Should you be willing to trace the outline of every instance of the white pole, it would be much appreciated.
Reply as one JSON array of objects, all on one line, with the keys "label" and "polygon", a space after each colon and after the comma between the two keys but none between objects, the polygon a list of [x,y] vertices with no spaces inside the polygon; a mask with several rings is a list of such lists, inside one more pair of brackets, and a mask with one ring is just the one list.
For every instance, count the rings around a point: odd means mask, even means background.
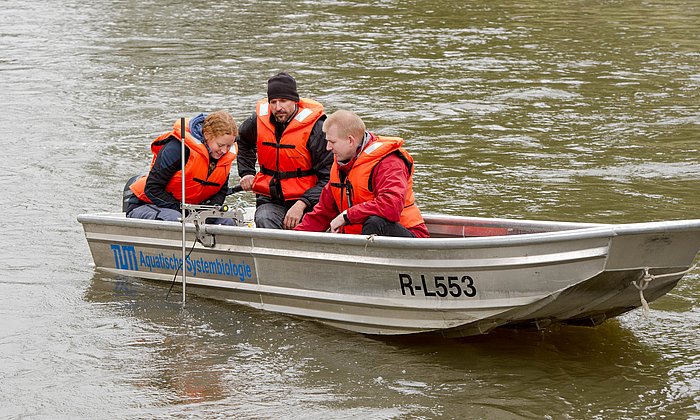
[{"label": "white pole", "polygon": [[186,238],[185,223],[186,211],[185,206],[186,202],[185,191],[185,138],[186,129],[184,116],[181,119],[181,192],[182,232],[182,303],[184,307],[186,299]]}]

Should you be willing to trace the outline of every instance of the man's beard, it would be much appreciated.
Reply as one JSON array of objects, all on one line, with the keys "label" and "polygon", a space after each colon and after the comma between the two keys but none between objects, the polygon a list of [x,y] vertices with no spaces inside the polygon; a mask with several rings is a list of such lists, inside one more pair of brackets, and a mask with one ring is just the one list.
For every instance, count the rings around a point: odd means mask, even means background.
[{"label": "man's beard", "polygon": [[284,112],[286,113],[280,113],[274,114],[274,116],[277,122],[282,123],[286,123],[289,118],[289,116],[292,114]]}]

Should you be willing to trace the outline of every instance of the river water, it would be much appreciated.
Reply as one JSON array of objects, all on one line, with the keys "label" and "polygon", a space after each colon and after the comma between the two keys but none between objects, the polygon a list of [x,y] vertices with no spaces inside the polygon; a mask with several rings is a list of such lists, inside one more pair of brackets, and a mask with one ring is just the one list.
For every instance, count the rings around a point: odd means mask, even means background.
[{"label": "river water", "polygon": [[77,214],[118,210],[124,180],[147,169],[150,141],[179,117],[226,108],[240,121],[250,115],[270,76],[283,69],[297,76],[301,95],[322,101],[329,111],[347,107],[359,113],[374,132],[402,136],[417,162],[416,195],[424,211],[469,215],[615,223],[700,217],[700,5],[696,0],[602,1],[390,1],[149,1],[4,0],[0,13],[0,140],[6,161],[0,168],[4,241],[0,263],[0,418],[602,418],[700,418],[700,268],[690,272],[672,292],[652,304],[648,320],[637,310],[595,328],[559,327],[537,332],[505,330],[455,341],[417,337],[382,339],[338,331],[310,322],[192,297],[184,308],[160,285],[128,281],[95,272]]}]

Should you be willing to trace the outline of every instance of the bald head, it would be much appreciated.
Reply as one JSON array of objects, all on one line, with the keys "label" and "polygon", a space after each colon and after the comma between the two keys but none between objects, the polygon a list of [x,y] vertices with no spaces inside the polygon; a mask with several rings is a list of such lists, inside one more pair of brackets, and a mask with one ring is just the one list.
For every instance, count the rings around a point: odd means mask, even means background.
[{"label": "bald head", "polygon": [[327,133],[330,128],[333,128],[339,136],[344,137],[352,136],[357,139],[363,139],[366,128],[365,125],[359,116],[352,112],[347,110],[338,110],[327,117],[326,121],[324,122],[323,131]]},{"label": "bald head", "polygon": [[331,150],[339,162],[347,161],[353,158],[357,153],[363,142],[365,131],[365,126],[361,119],[353,112],[345,110],[339,110],[328,116],[324,123],[323,130],[326,136],[327,144],[327,150]]}]

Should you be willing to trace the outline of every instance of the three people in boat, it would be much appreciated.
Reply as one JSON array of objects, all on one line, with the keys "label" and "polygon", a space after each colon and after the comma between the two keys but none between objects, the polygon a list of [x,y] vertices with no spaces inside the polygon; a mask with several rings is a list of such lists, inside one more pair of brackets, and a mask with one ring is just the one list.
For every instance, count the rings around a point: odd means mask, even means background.
[{"label": "three people in boat", "polygon": [[328,116],[323,126],[329,148],[335,156],[331,171],[330,180],[322,190],[318,204],[305,216],[295,230],[308,231],[326,231],[357,234],[424,238],[430,235],[416,203],[413,188],[413,159],[403,147],[403,139],[396,137],[383,137],[367,131],[364,122],[355,113],[345,110],[339,110]]},{"label": "three people in boat", "polygon": [[[180,207],[182,196],[182,152],[181,147],[183,140],[185,147],[185,195],[188,203],[219,205],[223,204],[228,191],[228,178],[236,155],[234,144],[239,130],[234,119],[227,111],[217,111],[207,115],[201,114],[191,119],[185,119],[185,132],[183,136],[181,119],[174,122],[172,130],[157,137],[151,144],[153,156],[149,173],[135,181],[129,188],[133,194],[127,201],[126,217],[156,220],[179,221],[182,215]],[[224,218],[214,218],[213,223],[232,225],[232,220]]]},{"label": "three people in boat", "polygon": [[[257,227],[281,229],[291,229],[298,225],[304,214],[316,205],[324,185],[328,182],[333,156],[328,149],[325,136],[322,129],[325,116],[323,106],[314,100],[298,97],[296,79],[283,71],[270,78],[267,85],[267,98],[258,101],[255,112],[241,124],[238,140],[238,154],[237,161],[241,187],[246,191],[253,191],[256,195],[255,223]],[[256,160],[260,169],[256,174]]]},{"label": "three people in boat", "polygon": [[[232,116],[225,111],[203,114],[185,122],[186,128],[183,137],[180,119],[174,123],[172,131],[163,134],[152,142],[153,157],[149,174],[140,178],[129,187],[133,195],[127,202],[127,217],[158,220],[177,221],[181,218],[180,202],[182,197],[181,142],[185,144],[185,195],[189,204],[223,204],[228,191],[228,179],[233,160],[237,158],[241,189],[256,193],[255,223],[257,227],[294,230],[406,237],[428,237],[429,233],[416,203],[413,188],[413,159],[403,147],[404,142],[402,138],[379,136],[368,131],[360,117],[350,111],[340,110],[327,117],[321,104],[313,100],[299,97],[295,78],[286,73],[278,73],[267,81],[267,98],[258,101],[255,112],[238,129]],[[229,219],[217,219],[214,223],[233,224]]]}]

